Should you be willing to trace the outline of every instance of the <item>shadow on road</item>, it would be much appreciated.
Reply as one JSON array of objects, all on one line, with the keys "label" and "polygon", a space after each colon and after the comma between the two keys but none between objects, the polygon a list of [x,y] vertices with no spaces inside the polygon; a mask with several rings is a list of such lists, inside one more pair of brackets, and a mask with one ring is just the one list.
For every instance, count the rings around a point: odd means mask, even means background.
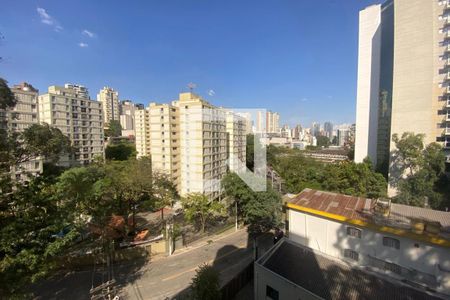
[{"label": "shadow on road", "polygon": [[[219,272],[220,284],[222,291],[222,300],[227,299],[232,299],[235,294],[253,278],[253,261],[254,249],[253,245],[255,239],[249,235],[247,235],[247,242],[245,247],[239,248],[234,245],[226,245],[220,248],[216,253],[215,258],[211,265]],[[273,245],[273,236],[271,232],[257,236],[258,253],[261,255]],[[182,300],[192,299],[190,287],[181,291],[172,297],[165,299]]]},{"label": "shadow on road", "polygon": [[[50,299],[90,299],[90,292],[91,288],[96,287],[107,281],[107,270],[104,265],[98,266],[86,267],[82,270],[66,272],[61,271],[57,274],[30,287],[30,292],[34,295],[33,299],[45,300]],[[127,284],[135,281],[141,277],[143,272],[142,267],[151,261],[143,257],[131,261],[113,264],[112,270],[116,283],[114,286],[117,291]]]}]

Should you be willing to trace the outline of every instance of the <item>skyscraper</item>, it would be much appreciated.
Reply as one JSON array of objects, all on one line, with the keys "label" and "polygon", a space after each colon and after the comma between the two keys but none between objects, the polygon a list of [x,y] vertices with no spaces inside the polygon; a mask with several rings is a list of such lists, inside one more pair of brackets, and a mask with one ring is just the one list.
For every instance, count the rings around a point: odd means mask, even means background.
[{"label": "skyscraper", "polygon": [[402,135],[405,131],[425,134],[425,143],[437,142],[443,145],[447,160],[450,161],[450,76],[447,75],[450,64],[450,4],[446,1],[399,0],[390,0],[381,5],[371,6],[360,12],[360,20],[356,130],[355,161],[360,162],[368,155],[380,170],[389,171],[390,183],[390,195],[396,194],[392,179],[402,176],[393,165],[391,154],[396,148],[392,140],[392,134]]},{"label": "skyscraper", "polygon": [[330,140],[332,139],[333,131],[333,124],[330,122],[325,122],[324,125],[324,135],[330,139]]},{"label": "skyscraper", "polygon": [[106,126],[112,120],[116,121],[120,121],[119,112],[119,96],[117,91],[110,87],[105,87],[101,89],[97,95],[97,100],[102,103],[103,115],[103,119]]}]

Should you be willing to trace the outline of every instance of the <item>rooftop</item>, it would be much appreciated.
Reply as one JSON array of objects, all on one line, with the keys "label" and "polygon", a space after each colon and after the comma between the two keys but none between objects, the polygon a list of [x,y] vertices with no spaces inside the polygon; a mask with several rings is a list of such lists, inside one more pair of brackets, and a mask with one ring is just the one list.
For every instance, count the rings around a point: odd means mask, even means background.
[{"label": "rooftop", "polygon": [[376,275],[350,266],[349,264],[336,260],[314,252],[310,249],[286,239],[283,239],[273,248],[257,261],[258,264],[295,284],[325,299],[441,299],[423,291],[418,290],[394,280],[387,280]]},{"label": "rooftop", "polygon": [[450,212],[439,211],[426,208],[416,207],[377,200],[340,194],[309,189],[304,189],[300,194],[284,197],[287,207],[304,212],[339,221],[380,231],[386,232],[443,246],[450,247]]}]

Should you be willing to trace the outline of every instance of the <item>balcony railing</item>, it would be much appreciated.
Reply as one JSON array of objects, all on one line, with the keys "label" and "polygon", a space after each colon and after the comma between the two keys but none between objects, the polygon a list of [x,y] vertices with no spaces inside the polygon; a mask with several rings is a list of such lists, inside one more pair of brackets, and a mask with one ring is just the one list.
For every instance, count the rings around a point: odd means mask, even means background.
[{"label": "balcony railing", "polygon": [[444,131],[444,135],[449,136],[450,136],[450,127],[446,127]]}]

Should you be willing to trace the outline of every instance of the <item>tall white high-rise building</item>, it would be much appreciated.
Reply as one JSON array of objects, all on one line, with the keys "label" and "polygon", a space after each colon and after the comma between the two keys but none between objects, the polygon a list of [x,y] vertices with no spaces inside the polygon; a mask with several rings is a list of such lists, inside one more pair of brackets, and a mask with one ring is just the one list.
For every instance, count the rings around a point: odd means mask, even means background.
[{"label": "tall white high-rise building", "polygon": [[117,91],[110,87],[105,87],[101,89],[97,95],[97,100],[102,104],[104,124],[106,127],[108,123],[114,120],[120,122],[119,111],[119,95]]},{"label": "tall white high-rise building", "polygon": [[87,164],[94,161],[95,157],[104,157],[104,141],[102,107],[101,103],[90,99],[87,88],[80,85],[67,84],[63,87],[57,86],[49,86],[47,94],[39,95],[39,104],[38,108],[39,114],[39,122],[46,123],[61,130],[63,134],[67,135],[76,150],[73,157],[63,157],[60,161],[61,165],[83,164]]},{"label": "tall white high-rise building", "polygon": [[390,0],[381,5],[371,6],[360,12],[359,55],[355,155],[355,161],[362,161],[367,155],[385,173],[389,173],[390,185],[389,194],[394,196],[396,178],[401,177],[392,155],[396,149],[392,139],[393,134],[403,135],[404,131],[425,134],[425,143],[438,142],[443,146],[448,161],[450,162],[450,76],[446,76],[450,69],[450,5],[449,1],[427,0]]}]

